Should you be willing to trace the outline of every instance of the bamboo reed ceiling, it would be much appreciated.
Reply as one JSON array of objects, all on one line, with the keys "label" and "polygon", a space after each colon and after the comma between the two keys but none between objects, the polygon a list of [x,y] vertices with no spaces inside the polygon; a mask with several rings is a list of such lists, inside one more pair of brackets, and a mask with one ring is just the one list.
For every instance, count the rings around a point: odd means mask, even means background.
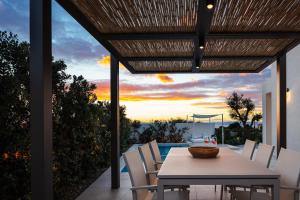
[{"label": "bamboo reed ceiling", "polygon": [[288,39],[255,39],[257,40],[251,39],[222,39],[212,40],[208,39],[205,45],[205,55],[212,56],[268,56],[274,56],[286,46],[294,40]]},{"label": "bamboo reed ceiling", "polygon": [[196,22],[198,1],[192,0],[182,0],[178,1],[170,0],[140,0],[142,1],[134,0],[73,0],[77,7],[95,24],[100,31],[106,33],[113,33],[150,32],[154,31],[167,32],[194,32]]},{"label": "bamboo reed ceiling", "polygon": [[136,72],[156,71],[166,72],[170,72],[177,71],[184,72],[191,71],[192,62],[190,61],[135,61],[133,62],[129,62],[129,64],[131,64]]},{"label": "bamboo reed ceiling", "polygon": [[136,40],[132,41],[124,40],[120,41],[109,41],[121,54],[122,56],[127,57],[145,57],[149,56],[151,57],[172,56],[193,56],[194,48],[194,44],[193,40],[141,40],[143,41]]},{"label": "bamboo reed ceiling", "polygon": [[215,10],[211,26],[210,31],[217,32],[233,32],[262,31],[300,31],[300,0],[217,0],[215,6]]},{"label": "bamboo reed ceiling", "polygon": [[[133,73],[178,72],[178,73],[189,72],[259,72],[275,60],[277,56],[287,51],[298,43],[300,38],[300,0],[214,0],[214,10],[206,11],[206,0],[56,0],[106,48],[113,54]],[[199,50],[199,46],[203,39],[205,50]]]},{"label": "bamboo reed ceiling", "polygon": [[201,70],[206,71],[212,71],[210,72],[217,71],[215,72],[222,71],[229,71],[227,72],[238,70],[236,69],[247,72],[257,70],[263,63],[264,65],[265,60],[254,61],[244,60],[225,61],[206,61],[204,60],[201,67]]}]

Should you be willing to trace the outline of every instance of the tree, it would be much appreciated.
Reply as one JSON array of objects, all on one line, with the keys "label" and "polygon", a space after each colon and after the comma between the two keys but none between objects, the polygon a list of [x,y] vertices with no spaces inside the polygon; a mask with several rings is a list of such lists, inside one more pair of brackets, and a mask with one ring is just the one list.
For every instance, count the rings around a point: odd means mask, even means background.
[{"label": "tree", "polygon": [[[83,185],[89,178],[94,180],[98,175],[100,170],[109,166],[110,160],[110,143],[111,139],[110,124],[110,103],[98,101],[94,91],[96,87],[81,76],[71,76],[65,73],[67,66],[62,60],[53,61],[52,62],[53,75],[52,73],[53,127],[53,163],[54,199],[73,199],[88,185]],[[30,147],[29,122],[30,112],[29,105],[30,101],[29,88],[29,43],[25,42],[19,42],[17,36],[10,33],[0,31],[0,108],[0,169],[1,173],[0,183],[2,186],[0,190],[0,199],[12,200],[19,199],[30,199]],[[121,130],[121,147],[124,152],[128,146],[128,139],[130,131],[130,121],[126,116],[126,107],[120,107]]]},{"label": "tree", "polygon": [[241,122],[244,128],[247,127],[247,123],[251,115],[252,117],[252,118],[250,126],[251,128],[256,120],[257,121],[261,120],[262,116],[261,114],[254,114],[255,109],[255,105],[251,98],[245,98],[243,94],[239,95],[237,92],[233,92],[231,96],[227,97],[226,102],[230,109],[230,113],[229,114],[231,118],[237,120]]}]

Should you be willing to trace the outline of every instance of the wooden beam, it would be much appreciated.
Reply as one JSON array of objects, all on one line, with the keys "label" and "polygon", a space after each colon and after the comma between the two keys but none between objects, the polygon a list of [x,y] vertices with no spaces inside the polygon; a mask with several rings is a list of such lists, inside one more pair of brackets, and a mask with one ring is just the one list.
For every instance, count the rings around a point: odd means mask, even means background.
[{"label": "wooden beam", "polygon": [[[193,71],[198,71],[201,64],[205,49],[204,50],[205,45],[206,35],[208,34],[211,24],[214,8],[215,6],[211,9],[208,9],[206,5],[207,1],[199,0],[198,1],[198,7],[197,18],[196,33],[198,37],[194,40],[195,45],[194,58],[194,64],[192,70]],[[215,5],[215,1],[211,0],[211,4]],[[202,48],[204,49],[200,49],[200,46],[204,47]]]},{"label": "wooden beam", "polygon": [[111,189],[115,189],[120,187],[120,126],[119,105],[119,62],[117,58],[113,55],[111,53],[111,108]]},{"label": "wooden beam", "polygon": [[286,54],[285,54],[280,57],[278,57],[277,62],[277,151],[278,155],[281,147],[286,148],[286,141],[287,137],[286,126],[286,88],[287,90],[286,83]]},{"label": "wooden beam", "polygon": [[[195,33],[191,32],[174,32],[170,33],[160,32],[154,32],[152,33],[99,33],[99,37],[105,40],[180,40],[182,39],[193,40],[199,36]],[[300,39],[300,32],[211,32],[206,35],[206,39],[286,39],[291,38]]]},{"label": "wooden beam", "polygon": [[160,33],[154,32],[152,33],[101,33],[100,36],[102,39],[109,40],[187,40],[192,39],[197,37],[198,36],[194,33],[190,32],[176,32],[168,33],[162,32]]},{"label": "wooden beam", "polygon": [[92,24],[88,18],[74,5],[72,1],[68,0],[56,0],[74,19],[92,35],[99,43],[111,53],[116,56],[123,65],[133,74],[134,70],[132,66],[126,61],[122,60],[122,56],[120,54],[107,40],[102,38],[100,33],[93,23]]},{"label": "wooden beam", "polygon": [[[164,57],[123,57],[123,59],[129,62],[132,61],[191,61],[195,58],[191,56],[184,56],[170,57],[166,56]],[[263,60],[274,59],[274,57],[272,56],[205,56],[204,55],[203,60],[215,60],[219,61],[226,60]]]},{"label": "wooden beam", "polygon": [[31,0],[30,3],[30,94],[31,98],[30,105],[30,124],[31,146],[31,152],[32,156],[31,161],[31,184],[32,200],[53,200],[52,153],[52,61],[51,38],[51,0]]},{"label": "wooden beam", "polygon": [[300,38],[300,32],[218,32],[212,32],[207,35],[208,40],[209,39],[283,39],[296,38]]},{"label": "wooden beam", "polygon": [[155,71],[157,70],[149,71],[135,71],[134,75],[135,74],[203,74],[208,73],[206,74],[215,73],[258,73],[254,70],[201,70],[200,68],[200,70],[193,72],[189,70],[185,71]]},{"label": "wooden beam", "polygon": [[131,61],[189,61],[193,60],[193,57],[191,56],[178,56],[174,57],[123,57],[124,60]]},{"label": "wooden beam", "polygon": [[206,61],[210,60],[214,61],[212,60],[219,61],[230,61],[235,60],[233,61],[246,60],[250,60],[248,61],[255,60],[263,60],[274,59],[274,56],[203,56],[203,59],[201,60],[206,60]]}]

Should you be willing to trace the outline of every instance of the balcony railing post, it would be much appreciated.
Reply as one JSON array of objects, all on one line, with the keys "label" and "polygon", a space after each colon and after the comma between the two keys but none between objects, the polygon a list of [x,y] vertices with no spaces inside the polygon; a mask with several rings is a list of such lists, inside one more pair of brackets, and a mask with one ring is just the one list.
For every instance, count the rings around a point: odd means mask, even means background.
[{"label": "balcony railing post", "polygon": [[121,187],[120,186],[120,126],[119,105],[119,60],[117,59],[111,54],[111,186],[113,189]]},{"label": "balcony railing post", "polygon": [[31,182],[32,200],[53,200],[52,162],[52,68],[51,64],[52,60],[51,39],[51,0],[30,0],[30,78],[31,112],[30,123],[31,145],[31,156],[32,154],[31,163],[32,167],[31,176]]},{"label": "balcony railing post", "polygon": [[286,54],[281,55],[277,60],[277,151],[278,155],[281,147],[287,148],[286,147],[286,141],[287,135],[286,130],[287,126],[286,125],[287,121],[286,116],[286,106],[287,108],[286,101]]}]

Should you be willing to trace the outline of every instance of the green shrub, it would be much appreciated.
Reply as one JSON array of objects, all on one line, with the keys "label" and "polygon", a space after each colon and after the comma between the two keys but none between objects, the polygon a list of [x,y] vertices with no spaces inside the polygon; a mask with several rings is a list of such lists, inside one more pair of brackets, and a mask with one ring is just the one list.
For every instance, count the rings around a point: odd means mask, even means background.
[{"label": "green shrub", "polygon": [[[54,199],[74,199],[79,192],[88,184],[87,179],[95,179],[103,169],[108,167],[110,163],[110,142],[111,138],[110,125],[110,103],[98,101],[94,93],[95,85],[89,83],[81,76],[70,76],[64,72],[67,67],[63,61],[52,61],[53,74],[52,75],[53,83],[52,87],[53,93],[53,164]],[[0,170],[2,174],[0,181],[1,186],[0,193],[0,199],[11,200],[22,199],[30,199],[30,146],[29,123],[30,112],[29,107],[30,98],[29,95],[29,44],[25,42],[19,42],[17,36],[10,33],[0,31],[0,111],[1,115],[0,122]],[[126,118],[126,108],[122,106],[120,109],[121,150],[125,151],[130,144],[129,139],[131,121]]]},{"label": "green shrub", "polygon": [[183,136],[189,128],[184,128],[180,129],[176,127],[176,123],[172,121],[168,122],[160,121],[156,120],[145,129],[139,136],[139,143],[146,143],[151,141],[155,139],[158,143],[180,143],[185,142]]},{"label": "green shrub", "polygon": [[[224,142],[225,144],[238,145],[242,145],[244,144],[246,139],[248,139],[256,141],[258,143],[262,142],[262,130],[257,128],[247,127],[244,128],[235,124],[227,127],[224,127]],[[217,138],[219,142],[219,144],[222,139],[222,128],[221,127],[217,128],[216,127],[215,131]]]}]

